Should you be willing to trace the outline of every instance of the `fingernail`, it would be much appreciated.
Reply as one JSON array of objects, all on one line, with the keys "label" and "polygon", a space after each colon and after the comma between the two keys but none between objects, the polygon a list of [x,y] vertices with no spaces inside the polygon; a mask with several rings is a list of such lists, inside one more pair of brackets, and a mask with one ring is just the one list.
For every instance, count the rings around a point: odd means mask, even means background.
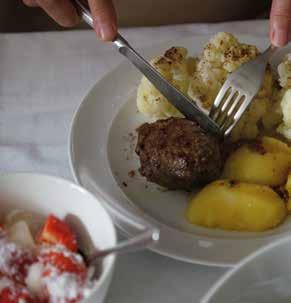
[{"label": "fingernail", "polygon": [[94,21],[93,24],[94,29],[96,34],[99,39],[102,39],[101,36],[99,25]]},{"label": "fingernail", "polygon": [[112,36],[113,37],[115,32],[114,27],[111,23],[105,22],[97,19],[95,20],[94,21],[94,28],[96,33],[98,37],[105,41],[112,40]]},{"label": "fingernail", "polygon": [[284,46],[288,41],[288,33],[285,31],[277,29],[277,30],[274,31],[274,37],[273,42],[275,45],[276,46]]},{"label": "fingernail", "polygon": [[286,27],[282,19],[281,22],[274,22],[273,27],[272,25],[271,35],[272,43],[276,46],[283,46],[288,43],[288,23]]}]

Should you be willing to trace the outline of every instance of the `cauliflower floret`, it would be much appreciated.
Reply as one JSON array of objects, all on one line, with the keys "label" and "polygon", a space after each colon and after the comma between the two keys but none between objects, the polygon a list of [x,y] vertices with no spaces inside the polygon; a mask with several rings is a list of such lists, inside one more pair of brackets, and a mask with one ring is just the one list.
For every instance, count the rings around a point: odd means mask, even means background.
[{"label": "cauliflower floret", "polygon": [[284,59],[282,63],[278,65],[279,82],[282,87],[281,91],[278,95],[278,99],[280,102],[280,106],[279,108],[283,116],[283,120],[282,122],[277,129],[277,131],[283,135],[283,136],[289,140],[291,140],[291,54],[288,54]]},{"label": "cauliflower floret", "polygon": [[[166,51],[164,55],[151,60],[151,64],[169,81],[177,88],[185,94],[187,94],[190,78],[196,67],[196,59],[187,56],[187,49],[180,47],[173,47]],[[173,106],[166,99],[145,77],[143,77],[137,91],[137,104],[138,110],[148,116],[156,118],[175,117],[182,117],[182,114]]]},{"label": "cauliflower floret", "polygon": [[232,72],[236,69],[242,64],[256,57],[258,53],[258,49],[254,46],[241,43],[231,34],[223,32],[220,32],[215,35],[206,46],[202,55],[206,61],[210,62],[212,66],[218,67],[223,69],[228,72]]},{"label": "cauliflower floret", "polygon": [[[232,35],[227,33],[218,33],[206,46],[198,64],[190,85],[188,93],[194,100],[200,100],[200,102],[205,109],[209,110],[213,104],[214,100],[228,75],[236,69],[242,64],[256,57],[258,53],[257,47],[241,43]],[[234,141],[241,139],[254,139],[259,133],[259,125],[262,124],[264,125],[263,118],[274,107],[273,94],[274,80],[270,69],[267,69],[265,75],[262,87],[248,110],[243,116],[241,120],[232,132],[231,136]],[[265,124],[270,125],[279,121],[269,115]]]},{"label": "cauliflower floret", "polygon": [[291,88],[291,54],[289,54],[283,59],[285,60],[278,65],[279,82],[282,87],[286,89],[289,88]]},{"label": "cauliflower floret", "polygon": [[287,89],[285,92],[280,105],[281,105],[281,109],[283,114],[283,120],[282,124],[278,127],[278,132],[279,132],[289,140],[291,140],[291,89]]},{"label": "cauliflower floret", "polygon": [[280,104],[278,101],[279,91],[275,84],[271,71],[267,68],[265,75],[262,87],[248,109],[244,114],[239,122],[232,132],[231,137],[234,142],[240,139],[252,139],[256,138],[259,134],[261,129],[267,132],[275,129],[282,119],[282,116],[280,108]]},{"label": "cauliflower floret", "polygon": [[191,80],[188,91],[188,95],[200,105],[205,109],[209,110],[216,96],[224,82],[227,76],[227,71],[221,68],[211,65],[213,64],[203,58],[198,62],[196,70]]},{"label": "cauliflower floret", "polygon": [[205,47],[201,57],[197,65],[197,68],[191,81],[188,92],[189,96],[196,100],[199,100],[204,108],[210,110],[216,96],[227,77],[229,73],[234,71],[236,69],[243,63],[255,58],[258,53],[257,47],[240,43],[234,36],[228,33],[221,32],[216,34]]}]

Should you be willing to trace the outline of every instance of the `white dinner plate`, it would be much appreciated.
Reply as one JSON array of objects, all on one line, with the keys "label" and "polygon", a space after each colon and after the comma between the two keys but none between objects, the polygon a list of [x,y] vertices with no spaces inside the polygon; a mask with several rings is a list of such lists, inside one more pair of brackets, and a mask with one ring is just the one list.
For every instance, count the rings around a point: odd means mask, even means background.
[{"label": "white dinner plate", "polygon": [[[147,183],[137,172],[139,166],[138,159],[134,152],[136,136],[135,129],[144,122],[149,120],[138,112],[135,103],[136,91],[141,75],[130,63],[124,62],[95,85],[83,101],[77,111],[73,120],[70,141],[70,155],[72,170],[76,180],[83,186],[106,202],[106,207],[114,218],[116,225],[128,235],[133,236],[139,232],[143,225],[154,225],[161,229],[161,238],[159,244],[153,249],[158,253],[189,262],[208,265],[225,266],[232,266],[244,257],[267,243],[289,232],[291,228],[291,221],[288,220],[278,228],[262,233],[243,233],[209,229],[191,225],[185,220],[184,214],[190,194],[177,191],[165,191],[152,184]],[[201,53],[204,44],[211,38],[207,35],[172,42],[141,52],[149,57],[160,54],[169,47],[174,45],[187,47],[191,56]],[[269,40],[251,36],[239,35],[241,41],[257,45],[262,51],[267,45]],[[128,176],[131,170],[135,171],[135,177]],[[277,63],[279,58],[274,58]]]}]

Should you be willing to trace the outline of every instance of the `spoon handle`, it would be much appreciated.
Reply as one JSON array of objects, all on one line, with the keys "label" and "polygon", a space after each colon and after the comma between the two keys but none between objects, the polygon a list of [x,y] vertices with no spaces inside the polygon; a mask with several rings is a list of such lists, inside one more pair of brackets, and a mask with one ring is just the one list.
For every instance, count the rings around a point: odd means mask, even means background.
[{"label": "spoon handle", "polygon": [[93,263],[93,264],[98,261],[98,259],[102,258],[108,255],[113,253],[117,254],[133,252],[145,249],[145,248],[158,242],[159,238],[159,230],[155,229],[149,229],[138,235],[128,240],[126,240],[117,244],[116,246],[103,250],[96,251],[93,255],[89,257],[89,263]]}]

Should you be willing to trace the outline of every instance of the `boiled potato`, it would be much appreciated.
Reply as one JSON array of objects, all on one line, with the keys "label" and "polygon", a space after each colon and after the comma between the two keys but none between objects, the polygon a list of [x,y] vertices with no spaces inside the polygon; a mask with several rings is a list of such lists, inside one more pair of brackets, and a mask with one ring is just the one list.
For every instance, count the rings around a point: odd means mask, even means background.
[{"label": "boiled potato", "polygon": [[219,228],[227,230],[248,231],[262,231],[273,228],[283,221],[287,214],[286,206],[282,199],[271,189],[267,186],[224,180],[218,180],[208,185],[192,198],[186,213],[186,217],[190,223],[211,228]]},{"label": "boiled potato", "polygon": [[288,178],[286,183],[285,188],[286,189],[288,198],[287,205],[288,212],[291,213],[291,175],[289,172]]},{"label": "boiled potato", "polygon": [[274,153],[280,152],[289,154],[291,157],[291,149],[287,144],[280,140],[270,137],[265,136],[265,137],[262,138],[262,144],[265,149],[269,152]]},{"label": "boiled potato", "polygon": [[[280,151],[285,148],[284,143],[278,144],[270,140],[265,139],[265,145],[270,147],[266,148],[262,143],[251,145],[245,145],[236,150],[227,160],[224,167],[223,176],[224,178],[246,182],[274,186],[285,184],[288,172],[290,160],[290,154]],[[274,150],[278,149],[278,152]]]}]

